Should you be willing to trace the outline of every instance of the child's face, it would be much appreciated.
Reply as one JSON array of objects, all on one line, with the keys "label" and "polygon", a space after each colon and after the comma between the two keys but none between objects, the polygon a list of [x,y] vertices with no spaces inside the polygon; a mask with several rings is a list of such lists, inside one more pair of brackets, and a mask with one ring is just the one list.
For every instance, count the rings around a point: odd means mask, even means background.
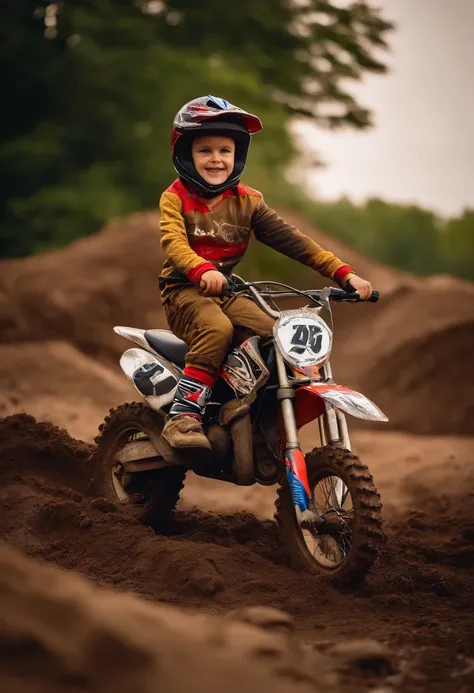
[{"label": "child's face", "polygon": [[192,154],[194,165],[198,173],[207,183],[217,185],[224,183],[233,171],[234,166],[235,144],[233,139],[225,136],[203,136],[194,139],[192,145]]}]

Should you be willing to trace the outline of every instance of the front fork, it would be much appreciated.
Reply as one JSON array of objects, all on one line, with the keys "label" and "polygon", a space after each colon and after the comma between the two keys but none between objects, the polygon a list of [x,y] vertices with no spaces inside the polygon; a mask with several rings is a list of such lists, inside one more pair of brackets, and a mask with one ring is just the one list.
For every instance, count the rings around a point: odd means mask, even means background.
[{"label": "front fork", "polygon": [[[344,414],[327,402],[325,402],[325,412],[318,418],[318,422],[321,444],[321,446],[330,444],[337,447],[342,447],[350,451],[351,445],[347,422]],[[332,381],[332,371],[330,363],[326,362],[320,369],[320,375],[323,381]]]},{"label": "front fork", "polygon": [[[323,526],[324,520],[316,510],[309,483],[305,458],[300,446],[294,410],[292,401],[296,396],[293,388],[289,386],[285,363],[278,349],[276,349],[276,362],[279,385],[277,397],[280,402],[286,441],[284,455],[287,478],[291,492],[297,520],[300,525]],[[346,421],[343,413],[332,407],[329,403],[325,403],[325,412],[318,419],[321,442],[322,446],[330,444],[343,447],[350,450],[350,440]],[[338,479],[335,490],[337,497],[342,497],[345,489],[342,480]],[[321,375],[325,380],[332,377],[329,362],[321,370]]]}]

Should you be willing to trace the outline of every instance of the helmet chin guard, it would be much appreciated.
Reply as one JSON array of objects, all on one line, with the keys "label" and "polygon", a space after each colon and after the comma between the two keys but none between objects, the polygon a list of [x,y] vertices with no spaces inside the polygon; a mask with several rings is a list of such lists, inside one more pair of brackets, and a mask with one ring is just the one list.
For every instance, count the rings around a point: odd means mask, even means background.
[{"label": "helmet chin guard", "polygon": [[[173,164],[179,176],[204,198],[212,198],[237,185],[244,170],[250,144],[251,135],[263,128],[259,118],[217,97],[207,96],[193,100],[181,108],[174,120],[171,136]],[[192,142],[194,138],[206,135],[222,135],[232,138],[235,143],[235,152],[234,169],[228,178],[221,184],[210,184],[196,171],[192,156]]]}]

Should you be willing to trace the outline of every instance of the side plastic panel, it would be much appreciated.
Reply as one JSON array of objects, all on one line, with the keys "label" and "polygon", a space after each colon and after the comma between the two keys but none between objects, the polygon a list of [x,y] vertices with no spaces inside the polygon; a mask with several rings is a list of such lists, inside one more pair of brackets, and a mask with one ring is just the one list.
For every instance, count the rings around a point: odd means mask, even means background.
[{"label": "side plastic panel", "polygon": [[[388,417],[370,400],[363,395],[346,387],[332,383],[312,383],[302,386],[296,390],[296,401],[297,425],[301,426],[319,416],[324,410],[324,400],[344,412],[357,418],[382,422],[388,421]],[[311,403],[312,397],[321,404]]]},{"label": "side plastic panel", "polygon": [[133,348],[125,351],[120,360],[121,367],[127,377],[152,408],[158,409],[170,403],[173,399],[177,383],[176,375],[167,367],[167,361],[156,356],[147,351],[137,348]]}]

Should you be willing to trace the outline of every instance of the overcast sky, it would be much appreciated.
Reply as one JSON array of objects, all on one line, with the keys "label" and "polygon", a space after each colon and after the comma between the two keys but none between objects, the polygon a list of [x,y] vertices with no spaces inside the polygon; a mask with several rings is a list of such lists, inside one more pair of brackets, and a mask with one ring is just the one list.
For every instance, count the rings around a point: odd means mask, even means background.
[{"label": "overcast sky", "polygon": [[374,112],[375,127],[366,132],[345,131],[337,133],[328,132],[309,126],[296,126],[300,142],[318,151],[329,168],[309,173],[305,178],[310,190],[320,197],[333,199],[345,193],[357,201],[373,195],[400,202],[416,202],[446,215],[457,214],[466,206],[474,207],[474,0],[374,0],[373,4],[382,8],[386,17],[396,22],[398,28],[390,36],[391,52],[387,59],[392,71],[387,75],[369,77],[352,88],[353,93]]}]

